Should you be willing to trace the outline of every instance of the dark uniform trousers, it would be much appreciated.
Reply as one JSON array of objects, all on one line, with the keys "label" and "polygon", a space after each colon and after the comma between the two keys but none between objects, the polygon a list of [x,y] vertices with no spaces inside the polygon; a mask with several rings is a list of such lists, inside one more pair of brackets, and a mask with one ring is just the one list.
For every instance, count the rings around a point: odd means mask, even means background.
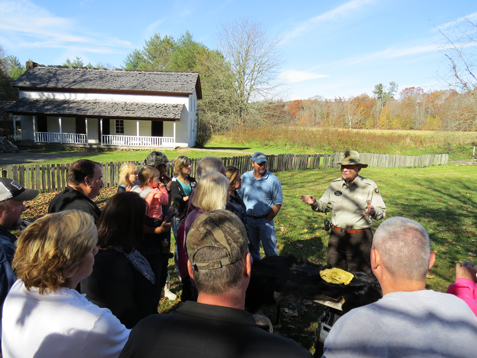
[{"label": "dark uniform trousers", "polygon": [[337,231],[333,226],[330,233],[327,256],[327,263],[334,267],[342,269],[351,272],[364,272],[372,275],[372,272],[370,262],[370,253],[372,244],[373,234],[371,230],[368,230],[357,233],[348,233],[344,230]]}]

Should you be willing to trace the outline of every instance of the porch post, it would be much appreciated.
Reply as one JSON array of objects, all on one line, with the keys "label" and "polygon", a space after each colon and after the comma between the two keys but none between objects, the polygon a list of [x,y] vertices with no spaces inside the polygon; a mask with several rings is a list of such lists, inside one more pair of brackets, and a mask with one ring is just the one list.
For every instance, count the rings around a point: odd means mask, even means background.
[{"label": "porch post", "polygon": [[60,117],[58,118],[59,122],[59,126],[60,138],[60,143],[63,143],[62,130],[62,118]]},{"label": "porch post", "polygon": [[103,129],[103,125],[102,118],[99,119],[100,123],[100,144],[102,147],[103,143],[103,139],[102,137]]},{"label": "porch post", "polygon": [[86,144],[90,143],[89,142],[88,127],[88,122],[87,118],[85,118],[85,122],[86,134]]},{"label": "porch post", "polygon": [[36,117],[35,115],[31,116],[33,117],[33,139],[35,143],[36,141]]},{"label": "porch post", "polygon": [[173,131],[174,143],[174,147],[176,144],[176,121],[174,121],[173,124]]},{"label": "porch post", "polygon": [[13,136],[15,142],[17,140],[16,131],[16,115],[13,115]]},{"label": "porch post", "polygon": [[139,138],[139,120],[136,121],[137,125],[137,135]]}]

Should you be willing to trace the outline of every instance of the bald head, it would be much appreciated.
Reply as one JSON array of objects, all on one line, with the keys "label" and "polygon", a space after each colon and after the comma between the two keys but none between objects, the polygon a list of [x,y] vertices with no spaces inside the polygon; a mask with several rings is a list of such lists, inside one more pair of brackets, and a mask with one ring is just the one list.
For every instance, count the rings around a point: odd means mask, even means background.
[{"label": "bald head", "polygon": [[206,156],[201,159],[198,164],[197,171],[197,180],[199,180],[206,174],[213,172],[219,172],[225,175],[225,167],[222,160],[219,158],[210,156]]},{"label": "bald head", "polygon": [[402,279],[416,281],[425,280],[430,261],[430,246],[429,235],[422,225],[412,220],[401,217],[394,217],[384,221],[378,228],[373,239],[373,249],[379,252],[384,266],[394,279]]}]

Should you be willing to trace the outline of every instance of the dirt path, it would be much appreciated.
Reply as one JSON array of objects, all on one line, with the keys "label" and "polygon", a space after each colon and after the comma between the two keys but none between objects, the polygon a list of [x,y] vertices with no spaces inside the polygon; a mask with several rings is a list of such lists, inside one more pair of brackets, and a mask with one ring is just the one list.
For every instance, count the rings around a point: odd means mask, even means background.
[{"label": "dirt path", "polygon": [[89,152],[79,152],[75,153],[69,152],[62,153],[60,152],[42,153],[28,152],[25,150],[20,150],[20,153],[0,153],[0,168],[4,168],[8,165],[19,164],[32,164],[38,162],[57,159],[61,158],[76,157],[74,156],[83,157],[87,157]]},{"label": "dirt path", "polygon": [[[0,168],[4,168],[8,165],[21,164],[33,164],[37,162],[48,161],[52,161],[56,159],[62,158],[77,157],[82,157],[87,158],[91,154],[96,152],[57,152],[45,153],[29,152],[21,149],[19,153],[0,153]],[[188,148],[180,149],[179,148],[178,152],[185,151],[198,151],[209,152],[240,153],[244,155],[251,155],[255,152],[248,152],[237,150],[208,149]]]}]

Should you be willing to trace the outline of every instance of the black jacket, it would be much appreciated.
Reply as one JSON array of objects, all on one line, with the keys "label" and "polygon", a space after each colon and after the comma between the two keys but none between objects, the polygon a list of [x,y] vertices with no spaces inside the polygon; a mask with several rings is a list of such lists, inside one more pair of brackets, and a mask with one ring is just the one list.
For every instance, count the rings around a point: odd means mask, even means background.
[{"label": "black jacket", "polygon": [[81,281],[81,292],[86,294],[87,299],[100,307],[110,309],[115,316],[128,328],[132,328],[143,318],[149,315],[157,313],[157,307],[160,297],[159,280],[158,278],[154,285],[132,265],[123,253],[113,249],[99,250],[96,256],[92,274],[87,278]]},{"label": "black jacket", "polygon": [[48,213],[55,213],[67,210],[75,209],[90,214],[94,219],[96,223],[98,221],[101,214],[101,211],[97,205],[90,199],[78,191],[69,186],[67,186],[65,190],[57,195],[51,202],[48,209]]},{"label": "black jacket", "polygon": [[[178,212],[178,217],[181,219],[187,215],[188,204],[191,198],[189,197],[189,201],[184,201],[182,197],[186,196],[181,185],[175,176],[172,180],[170,196],[171,202],[171,207],[176,208]],[[193,188],[195,186],[196,180],[192,177],[188,176],[188,180]]]},{"label": "black jacket", "polygon": [[138,324],[131,332],[129,339],[119,357],[128,358],[138,357],[145,358],[166,357],[170,358],[183,357],[205,358],[210,357],[218,358],[241,357],[257,358],[276,357],[311,357],[311,353],[290,339],[279,336],[265,331],[263,327],[256,324],[252,315],[246,311],[238,309],[197,303],[198,302],[186,301],[175,312],[147,317]]}]

